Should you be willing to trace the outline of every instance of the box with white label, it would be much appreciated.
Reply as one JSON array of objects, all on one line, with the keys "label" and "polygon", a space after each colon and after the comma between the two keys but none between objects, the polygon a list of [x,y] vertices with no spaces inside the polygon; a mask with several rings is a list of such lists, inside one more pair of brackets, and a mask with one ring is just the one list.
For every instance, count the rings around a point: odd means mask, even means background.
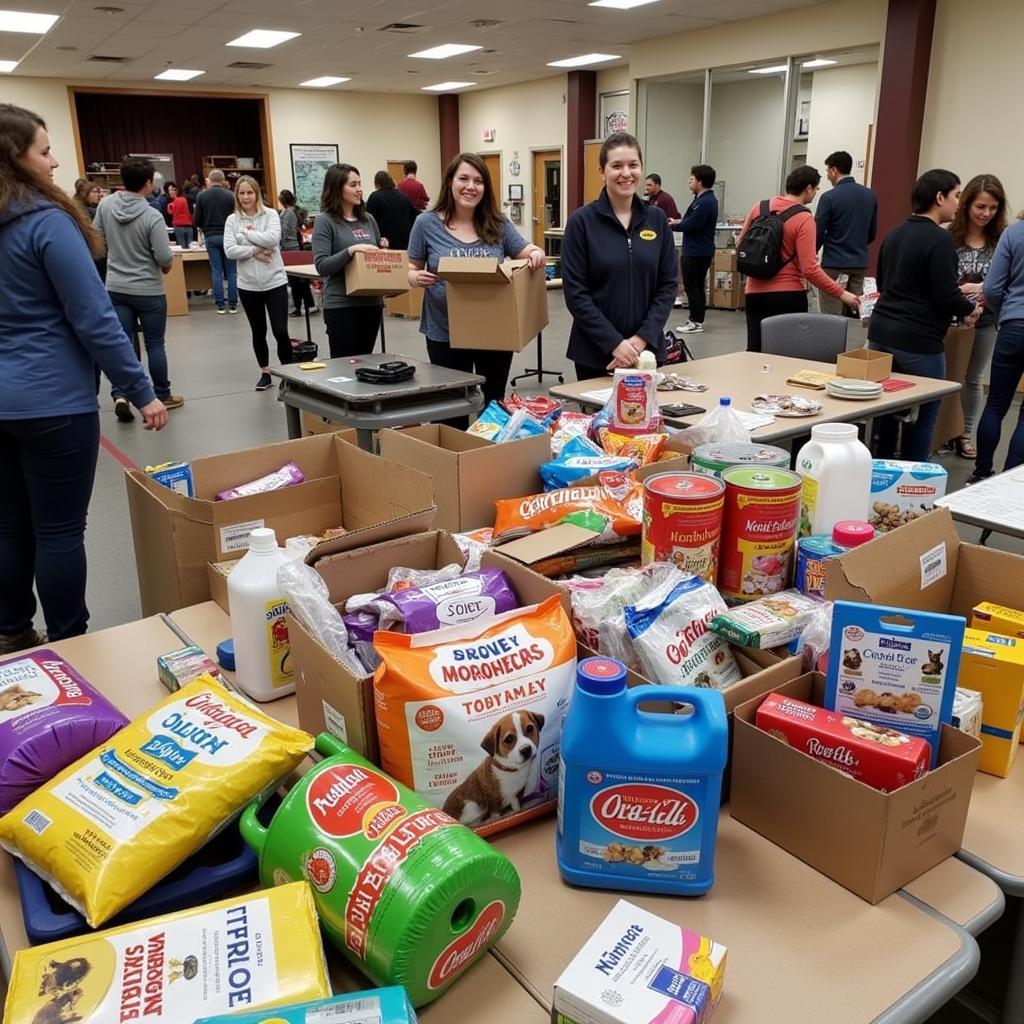
[{"label": "box with white label", "polygon": [[656,1021],[672,1021],[681,1024],[707,1024],[722,994],[727,953],[725,946],[620,900],[555,983],[552,1019],[556,1024],[649,1024]]},{"label": "box with white label", "polygon": [[887,532],[923,516],[934,508],[935,499],[945,496],[948,476],[946,469],[937,463],[920,463],[875,459],[872,464],[872,471],[869,522],[880,532]]}]

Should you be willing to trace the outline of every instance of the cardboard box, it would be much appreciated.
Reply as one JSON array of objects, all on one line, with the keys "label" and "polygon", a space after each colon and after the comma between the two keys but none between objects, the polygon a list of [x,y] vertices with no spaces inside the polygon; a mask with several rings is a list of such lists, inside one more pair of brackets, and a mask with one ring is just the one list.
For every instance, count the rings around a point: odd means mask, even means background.
[{"label": "cardboard box", "polygon": [[864,348],[841,353],[837,356],[837,376],[842,377],[880,382],[891,378],[893,362],[892,354]]},{"label": "cardboard box", "polygon": [[438,274],[446,283],[450,340],[451,347],[519,352],[529,344],[548,323],[547,289],[543,270],[531,271],[526,260],[498,261],[493,258],[466,258],[444,257],[439,261]]},{"label": "cardboard box", "polygon": [[[287,617],[296,685],[296,693],[300,727],[315,734],[327,730],[376,763],[380,760],[375,721],[372,674],[357,679],[291,614]],[[340,607],[352,595],[381,590],[386,584],[390,569],[400,566],[421,569],[439,568],[454,562],[464,564],[462,553],[448,533],[432,531],[335,554],[317,561],[315,567],[327,584],[331,601]],[[555,584],[497,552],[491,550],[483,555],[482,566],[504,569],[523,606],[537,603],[558,594],[569,613],[569,598]]]},{"label": "cardboard box", "polygon": [[350,444],[357,445],[358,441],[357,431],[338,422],[305,410],[300,410],[300,421],[303,437],[321,434],[333,434]]},{"label": "cardboard box", "polygon": [[539,466],[551,459],[550,436],[545,434],[498,444],[443,424],[428,424],[401,430],[386,429],[380,433],[380,453],[383,458],[424,472],[433,479],[438,512],[434,524],[436,528],[458,532],[494,525],[496,500],[538,493],[544,488],[539,473]]},{"label": "cardboard box", "polygon": [[[737,272],[734,265],[731,269],[723,269],[718,266],[720,256],[716,253],[716,264],[711,277],[711,305],[718,308],[738,309],[744,306],[744,291],[742,275]],[[733,253],[732,262],[735,263],[735,254]]]},{"label": "cardboard box", "polygon": [[983,630],[1011,637],[1024,638],[1024,611],[988,602],[981,602],[973,609],[969,625],[971,629]]},{"label": "cardboard box", "polygon": [[411,288],[402,294],[385,298],[384,307],[386,312],[391,315],[409,318],[419,318],[422,313],[423,302],[425,290],[421,287]]},{"label": "cardboard box", "polygon": [[357,252],[345,267],[346,295],[351,296],[385,296],[409,292],[407,252],[400,250],[376,249],[368,251]]},{"label": "cardboard box", "polygon": [[[959,383],[963,388],[974,345],[975,329],[952,325],[947,331],[944,341],[945,357],[945,379]],[[962,393],[958,392],[944,397],[940,401],[938,414],[932,438],[932,450],[939,450],[948,442],[964,434],[965,428]]]},{"label": "cardboard box", "polygon": [[738,274],[737,251],[734,247],[730,249],[718,249],[715,251],[713,267],[716,278],[719,271],[734,274]]},{"label": "cardboard box", "polygon": [[[249,532],[258,526],[272,527],[280,540],[299,534],[318,534],[339,526],[350,532],[344,544],[371,544],[430,528],[436,511],[430,478],[410,468],[386,463],[331,433],[193,460],[192,464],[195,498],[188,498],[163,487],[138,470],[128,471],[126,481],[143,615],[165,612],[211,599],[207,563],[236,559],[247,550]],[[307,477],[303,483],[276,491],[225,501],[213,500],[217,492],[274,471],[289,461],[296,463]],[[336,540],[313,549],[315,558],[339,549]]]},{"label": "cardboard box", "polygon": [[[978,740],[949,726],[943,726],[937,769],[886,795],[803,753],[755,726],[756,713],[763,696],[740,705],[735,711],[735,740],[730,810],[733,817],[874,905],[956,852],[961,846],[980,749]],[[810,673],[783,685],[777,692],[821,707],[825,680],[820,673]]]},{"label": "cardboard box", "polygon": [[987,631],[968,628],[965,632],[958,682],[962,687],[982,693],[981,753],[977,770],[1004,778],[1008,776],[1016,758],[1024,716],[1024,640]]}]

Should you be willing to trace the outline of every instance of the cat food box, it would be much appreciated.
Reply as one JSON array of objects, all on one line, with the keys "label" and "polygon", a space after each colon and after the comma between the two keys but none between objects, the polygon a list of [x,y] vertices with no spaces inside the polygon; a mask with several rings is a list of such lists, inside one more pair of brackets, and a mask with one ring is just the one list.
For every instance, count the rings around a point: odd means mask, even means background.
[{"label": "cat food box", "polygon": [[756,722],[758,727],[805,754],[884,793],[892,792],[926,773],[931,760],[931,750],[927,741],[884,726],[828,711],[797,699],[773,692],[757,707]]},{"label": "cat food box", "polygon": [[555,983],[552,1020],[556,1024],[651,1024],[656,1021],[677,1024],[707,1024],[722,994],[727,951],[721,944],[620,900]]},{"label": "cat food box", "polygon": [[917,463],[904,461],[875,459],[872,464],[872,469],[869,523],[880,533],[887,532],[916,519],[932,510],[936,499],[945,495],[948,476],[946,469],[937,463]]},{"label": "cat food box", "polygon": [[950,725],[966,622],[964,617],[841,601],[836,601],[834,606],[824,707],[841,715],[880,725],[926,740],[931,748],[931,767],[936,767],[942,723]]}]

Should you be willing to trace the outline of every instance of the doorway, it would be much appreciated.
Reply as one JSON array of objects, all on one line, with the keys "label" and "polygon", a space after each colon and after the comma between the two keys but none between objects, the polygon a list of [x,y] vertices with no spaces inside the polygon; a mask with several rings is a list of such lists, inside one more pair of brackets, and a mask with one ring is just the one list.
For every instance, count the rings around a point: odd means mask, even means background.
[{"label": "doorway", "polygon": [[387,171],[394,181],[396,185],[403,180],[405,175],[404,170],[405,160],[387,160]]},{"label": "doorway", "polygon": [[479,153],[479,155],[488,169],[491,179],[497,204],[500,210],[503,204],[504,198],[502,191],[502,180],[501,153]]},{"label": "doorway", "polygon": [[532,205],[533,243],[546,251],[544,231],[562,228],[561,213],[561,149],[534,151],[533,156],[532,179],[533,201]]}]

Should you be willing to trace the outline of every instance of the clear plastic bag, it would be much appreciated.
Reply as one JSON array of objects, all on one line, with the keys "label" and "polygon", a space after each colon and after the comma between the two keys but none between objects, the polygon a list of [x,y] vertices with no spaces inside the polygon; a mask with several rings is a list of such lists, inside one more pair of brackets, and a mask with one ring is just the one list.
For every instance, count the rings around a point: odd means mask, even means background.
[{"label": "clear plastic bag", "polygon": [[823,673],[827,673],[832,617],[832,602],[823,602],[813,611],[796,643],[794,653],[802,654],[802,671],[807,672],[817,670]]},{"label": "clear plastic bag", "polygon": [[719,405],[709,410],[694,425],[679,432],[677,437],[693,448],[706,444],[738,443],[749,444],[751,440],[750,433],[741,420],[728,398],[721,398]]}]

